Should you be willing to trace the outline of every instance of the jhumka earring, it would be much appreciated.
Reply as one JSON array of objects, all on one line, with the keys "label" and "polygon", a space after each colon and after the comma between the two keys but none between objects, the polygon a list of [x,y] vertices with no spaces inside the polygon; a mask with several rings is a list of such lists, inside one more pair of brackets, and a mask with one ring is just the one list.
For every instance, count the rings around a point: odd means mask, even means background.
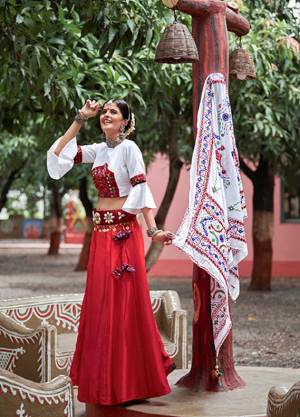
[{"label": "jhumka earring", "polygon": [[119,138],[122,142],[125,138],[125,127],[123,124],[120,126],[120,131]]}]

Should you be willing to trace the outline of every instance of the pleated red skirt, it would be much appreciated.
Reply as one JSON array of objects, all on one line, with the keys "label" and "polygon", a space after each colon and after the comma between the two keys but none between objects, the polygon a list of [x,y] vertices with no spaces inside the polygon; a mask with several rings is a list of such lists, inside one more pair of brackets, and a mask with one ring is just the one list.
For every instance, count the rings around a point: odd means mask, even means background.
[{"label": "pleated red skirt", "polygon": [[122,210],[98,211],[94,210],[94,229],[91,242],[86,285],[80,319],[78,338],[70,372],[72,383],[78,386],[78,400],[87,403],[109,405],[119,404],[133,400],[160,396],[171,392],[166,376],[171,371],[173,363],[165,351],[152,310],[149,290],[146,275],[144,255],[144,243],[141,230],[135,216]]}]

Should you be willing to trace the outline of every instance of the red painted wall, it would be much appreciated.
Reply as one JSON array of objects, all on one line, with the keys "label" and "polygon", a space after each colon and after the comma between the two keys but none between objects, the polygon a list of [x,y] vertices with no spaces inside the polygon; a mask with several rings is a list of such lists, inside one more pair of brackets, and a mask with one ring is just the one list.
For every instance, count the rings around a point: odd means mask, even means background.
[{"label": "red painted wall", "polygon": [[[273,249],[274,253],[273,262],[273,270],[272,272],[274,277],[300,277],[300,224],[288,224],[280,222],[280,180],[276,178],[275,191],[275,212]],[[158,262],[151,270],[149,275],[172,276],[182,277],[183,276],[191,276],[192,272],[192,264],[188,257],[178,249],[172,245],[164,248],[163,252]],[[166,229],[176,231],[183,217],[188,202],[189,182],[189,171],[184,167],[182,170],[177,190],[167,218]],[[157,206],[161,200],[167,184],[168,174],[168,159],[158,155],[155,161],[148,167],[148,182],[154,196]],[[240,275],[244,277],[250,276],[253,256],[251,237],[252,211],[252,183],[243,175],[243,182],[247,201],[248,217],[246,221],[246,229],[248,242],[249,254],[247,258],[240,264]],[[145,250],[149,245],[149,238],[145,237]]]}]

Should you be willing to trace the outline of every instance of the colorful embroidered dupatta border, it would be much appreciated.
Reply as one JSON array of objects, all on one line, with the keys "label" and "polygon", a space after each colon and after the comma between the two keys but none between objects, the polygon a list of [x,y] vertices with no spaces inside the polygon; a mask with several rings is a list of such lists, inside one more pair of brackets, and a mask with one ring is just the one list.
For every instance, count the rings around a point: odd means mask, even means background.
[{"label": "colorful embroidered dupatta border", "polygon": [[239,296],[239,284],[237,264],[248,254],[245,236],[244,219],[246,215],[245,198],[239,170],[238,155],[234,135],[230,104],[224,75],[215,73],[208,76],[205,82],[198,113],[197,124],[197,133],[191,167],[190,178],[189,207],[172,243],[182,250],[201,268],[207,271],[211,276],[211,313],[215,347],[217,355],[231,328],[231,321],[229,307],[229,294],[234,301]]}]

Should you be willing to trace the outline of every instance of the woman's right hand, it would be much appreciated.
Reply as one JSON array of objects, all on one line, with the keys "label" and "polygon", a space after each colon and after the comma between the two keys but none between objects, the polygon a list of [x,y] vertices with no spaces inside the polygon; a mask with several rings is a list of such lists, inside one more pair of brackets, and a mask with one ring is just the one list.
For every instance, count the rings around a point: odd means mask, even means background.
[{"label": "woman's right hand", "polygon": [[83,115],[84,116],[88,118],[91,118],[96,116],[100,108],[100,104],[97,101],[93,100],[87,100],[87,101],[84,106],[80,109],[80,111]]},{"label": "woman's right hand", "polygon": [[165,231],[161,230],[153,236],[152,239],[155,242],[161,242],[165,244],[163,245],[168,245],[172,244],[172,240],[177,236],[175,234],[169,231]]}]

